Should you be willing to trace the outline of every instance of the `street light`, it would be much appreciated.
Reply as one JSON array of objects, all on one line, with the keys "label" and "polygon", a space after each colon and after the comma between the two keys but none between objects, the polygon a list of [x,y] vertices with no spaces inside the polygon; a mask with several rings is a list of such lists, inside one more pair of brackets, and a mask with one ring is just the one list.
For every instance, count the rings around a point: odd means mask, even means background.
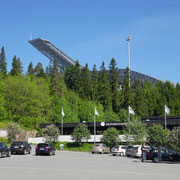
[{"label": "street light", "polygon": [[[132,35],[130,34],[126,40],[127,42],[128,40],[128,61],[129,75],[129,88],[130,86],[130,40],[132,39]],[[129,105],[128,107],[128,119],[130,122],[130,116],[129,109]]]}]

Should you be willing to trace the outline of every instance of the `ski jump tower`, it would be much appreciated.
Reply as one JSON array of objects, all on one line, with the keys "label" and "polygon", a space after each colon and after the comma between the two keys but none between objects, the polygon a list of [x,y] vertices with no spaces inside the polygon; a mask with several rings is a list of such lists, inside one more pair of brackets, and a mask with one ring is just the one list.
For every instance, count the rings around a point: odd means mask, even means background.
[{"label": "ski jump tower", "polygon": [[31,40],[28,42],[32,45],[44,55],[53,62],[56,59],[61,68],[63,68],[67,66],[70,66],[75,65],[75,61],[59,49],[55,46],[49,41],[44,39],[38,38],[37,39]]}]

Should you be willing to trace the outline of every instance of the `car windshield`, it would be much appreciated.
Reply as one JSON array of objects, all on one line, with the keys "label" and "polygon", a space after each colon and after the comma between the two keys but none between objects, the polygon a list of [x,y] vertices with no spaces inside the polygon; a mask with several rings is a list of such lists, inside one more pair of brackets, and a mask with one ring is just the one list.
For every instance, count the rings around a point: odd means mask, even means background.
[{"label": "car windshield", "polygon": [[140,147],[134,147],[133,150],[136,150]]},{"label": "car windshield", "polygon": [[38,144],[38,147],[47,147],[49,145],[47,144]]},{"label": "car windshield", "polygon": [[94,147],[100,147],[102,145],[96,144],[95,143]]},{"label": "car windshield", "polygon": [[13,142],[12,145],[22,145],[24,143],[20,142]]},{"label": "car windshield", "polygon": [[120,147],[123,149],[127,149],[128,148],[124,146]]},{"label": "car windshield", "polygon": [[119,146],[115,146],[112,148],[117,149],[119,148]]}]

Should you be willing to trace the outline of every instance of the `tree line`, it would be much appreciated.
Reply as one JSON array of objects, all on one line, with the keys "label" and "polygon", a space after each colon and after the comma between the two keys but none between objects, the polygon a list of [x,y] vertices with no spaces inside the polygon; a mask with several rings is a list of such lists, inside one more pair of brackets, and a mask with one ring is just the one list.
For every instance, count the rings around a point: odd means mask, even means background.
[{"label": "tree line", "polygon": [[42,64],[38,63],[34,68],[31,61],[25,74],[23,70],[21,59],[14,56],[12,60],[12,67],[9,73],[7,70],[7,66],[5,50],[2,46],[0,56],[0,121],[12,121],[28,127],[38,128],[40,123],[60,123],[62,116],[61,111],[63,107],[65,113],[64,122],[75,122],[79,123],[84,121],[89,122],[93,121],[94,111],[95,105],[100,116],[97,117],[97,121],[101,122],[114,121],[128,121],[128,106],[130,105],[139,120],[141,116],[160,116],[164,115],[164,103],[170,108],[170,115],[180,115],[180,85],[177,83],[176,87],[169,82],[157,82],[153,86],[149,80],[144,83],[138,80],[133,86],[129,86],[129,69],[126,68],[123,82],[120,89],[119,86],[119,74],[115,59],[113,57],[110,62],[108,71],[105,67],[104,61],[98,71],[95,64],[90,71],[87,64],[82,68],[77,60],[75,66],[65,68],[65,69],[60,68],[57,60],[54,60],[44,71]]}]

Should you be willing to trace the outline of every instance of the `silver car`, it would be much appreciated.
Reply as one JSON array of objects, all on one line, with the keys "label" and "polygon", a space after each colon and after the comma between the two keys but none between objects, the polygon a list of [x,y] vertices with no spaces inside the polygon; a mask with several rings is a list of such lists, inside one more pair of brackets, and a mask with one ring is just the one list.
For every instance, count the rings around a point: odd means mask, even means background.
[{"label": "silver car", "polygon": [[117,155],[124,156],[126,152],[127,146],[119,145],[115,146],[111,149],[111,151],[112,155],[115,156]]},{"label": "silver car", "polygon": [[104,154],[105,153],[109,154],[110,153],[110,149],[107,145],[103,144],[94,144],[92,149],[92,153],[97,153]]}]

